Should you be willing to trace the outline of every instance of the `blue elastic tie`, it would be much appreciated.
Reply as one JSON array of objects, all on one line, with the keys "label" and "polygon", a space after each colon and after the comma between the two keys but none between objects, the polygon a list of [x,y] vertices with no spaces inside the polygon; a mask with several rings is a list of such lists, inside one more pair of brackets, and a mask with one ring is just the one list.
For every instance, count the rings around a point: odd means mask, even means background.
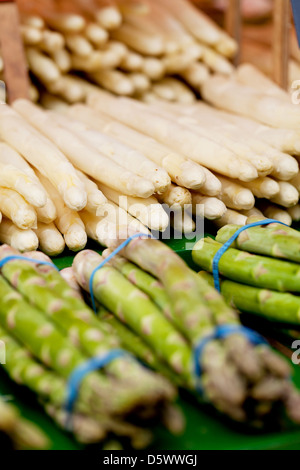
[{"label": "blue elastic tie", "polygon": [[91,275],[89,282],[89,289],[91,297],[92,305],[93,309],[95,313],[97,312],[94,295],[93,288],[93,284],[94,278],[97,272],[103,267],[120,252],[133,240],[137,238],[147,237],[148,238],[155,238],[150,234],[138,233],[133,235],[126,240],[105,259],[95,268]]},{"label": "blue elastic tie", "polygon": [[0,260],[0,269],[6,264],[11,261],[16,260],[21,260],[31,262],[40,265],[46,265],[50,266],[58,271],[60,270],[52,263],[46,261],[42,261],[25,257],[24,256],[12,255],[13,256],[8,256]]},{"label": "blue elastic tie", "polygon": [[194,351],[194,372],[195,376],[198,380],[197,387],[198,392],[202,394],[203,392],[201,382],[200,380],[203,373],[202,365],[201,364],[202,360],[202,356],[205,348],[208,343],[216,339],[224,339],[233,334],[239,333],[249,340],[250,343],[254,345],[268,345],[268,342],[260,335],[254,331],[241,325],[221,325],[216,328],[213,333],[200,340],[200,342],[195,346]]},{"label": "blue elastic tie", "polygon": [[214,257],[213,262],[213,273],[214,283],[215,289],[221,292],[220,282],[219,277],[219,265],[221,258],[225,253],[231,246],[232,244],[238,237],[241,233],[249,228],[259,226],[268,225],[273,223],[280,224],[286,226],[287,225],[279,221],[272,219],[267,219],[255,222],[244,226],[237,230],[235,234],[220,248]]},{"label": "blue elastic tie", "polygon": [[131,358],[132,356],[124,350],[120,349],[114,349],[103,355],[102,356],[94,357],[88,360],[83,364],[82,364],[73,371],[67,383],[67,398],[65,404],[65,409],[67,413],[67,421],[66,426],[70,431],[72,427],[70,419],[71,419],[74,406],[78,396],[80,386],[82,382],[86,375],[94,371],[100,370],[110,363],[114,360],[123,357]]}]

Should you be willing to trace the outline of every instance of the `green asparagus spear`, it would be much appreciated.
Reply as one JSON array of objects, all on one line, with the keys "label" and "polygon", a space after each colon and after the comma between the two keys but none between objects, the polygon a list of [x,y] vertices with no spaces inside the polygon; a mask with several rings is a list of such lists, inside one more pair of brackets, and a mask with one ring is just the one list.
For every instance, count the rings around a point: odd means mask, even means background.
[{"label": "green asparagus spear", "polygon": [[[249,286],[228,280],[222,280],[221,285],[221,291],[227,303],[233,307],[241,311],[261,315],[275,321],[287,323],[300,324],[300,297],[287,293],[281,293],[274,291]],[[212,276],[205,272],[201,272],[200,276],[207,281],[213,284],[213,280]]]},{"label": "green asparagus spear", "polygon": [[177,327],[193,344],[197,343],[200,339],[212,332],[213,328],[213,319],[210,310],[206,304],[199,290],[198,282],[195,275],[175,252],[159,241],[152,239],[135,239],[124,249],[124,256],[146,271],[150,273],[161,281],[172,303],[173,308],[171,312],[173,316],[172,320]]},{"label": "green asparagus spear", "polygon": [[118,336],[121,342],[122,347],[138,358],[142,362],[171,380],[172,383],[179,385],[181,384],[180,377],[171,371],[163,362],[158,359],[154,352],[141,337],[136,334],[125,325],[112,314],[102,307],[99,307],[97,312],[100,320],[110,325],[114,334]]},{"label": "green asparagus spear", "polygon": [[[93,283],[93,290],[95,298],[118,318],[144,339],[154,350],[160,359],[168,363],[174,371],[181,375],[189,384],[192,379],[192,352],[184,339],[169,322],[147,296],[129,282],[123,275],[113,268],[106,266],[96,272]],[[87,250],[78,254],[74,259],[73,268],[78,281],[82,288],[89,291],[89,284],[92,273],[96,267],[98,267],[102,260],[101,256],[92,251]]]},{"label": "green asparagus spear", "polygon": [[[155,304],[162,310],[164,314],[167,318],[172,319],[171,309],[172,309],[171,303],[169,298],[166,293],[162,284],[157,279],[141,269],[139,267],[125,259],[120,256],[115,256],[110,262],[110,264],[123,274],[129,281],[141,290],[146,293]],[[104,257],[109,254],[110,254],[110,250],[106,250],[103,254]]]},{"label": "green asparagus spear", "polygon": [[[222,257],[219,264],[219,268],[220,274],[232,280],[250,285],[279,291],[294,292],[300,292],[300,269],[299,265],[284,261],[278,260],[256,255],[230,248]],[[213,243],[206,239],[201,239],[195,246],[193,250],[193,261],[203,269],[212,273],[213,267],[213,260],[216,254],[222,245],[216,242]]]},{"label": "green asparagus spear", "polygon": [[[300,262],[300,238],[298,232],[294,230],[288,230],[283,226],[275,224],[277,226],[272,228],[262,227],[251,227],[241,233],[232,246],[234,248],[252,253],[289,260],[296,262]],[[236,232],[241,227],[234,225],[228,225],[219,230],[215,240],[223,244],[227,242]],[[291,234],[294,233],[298,234],[297,237]]]}]

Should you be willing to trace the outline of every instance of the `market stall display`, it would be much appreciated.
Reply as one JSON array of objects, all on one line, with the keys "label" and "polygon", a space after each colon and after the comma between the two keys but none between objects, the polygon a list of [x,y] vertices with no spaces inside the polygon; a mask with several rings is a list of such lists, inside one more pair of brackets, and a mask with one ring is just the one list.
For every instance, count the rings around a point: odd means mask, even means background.
[{"label": "market stall display", "polygon": [[[10,360],[2,365],[4,380],[28,394],[44,417],[48,417],[76,447],[95,445],[97,449],[143,449],[156,442],[156,433],[166,432],[177,437],[185,432],[186,404],[223,422],[255,433],[294,429],[300,422],[300,402],[296,375],[292,382],[292,366],[265,341],[278,331],[290,338],[298,338],[299,313],[298,296],[299,233],[289,226],[300,219],[299,196],[300,114],[287,93],[251,64],[232,65],[239,49],[236,41],[187,0],[109,0],[29,2],[20,1],[21,29],[31,80],[30,99],[18,99],[0,106],[0,244],[0,346],[4,344]],[[198,221],[211,220],[211,235],[197,242],[192,253],[182,252],[190,267],[159,238],[169,238],[170,226],[185,247],[184,235],[196,238]],[[16,447],[44,448],[50,445],[37,428],[27,429],[31,442],[18,442],[19,424],[15,420],[15,428],[3,428],[5,434],[16,438]],[[243,231],[219,261],[220,293],[216,292],[216,254],[238,230]],[[273,324],[269,331],[262,330],[257,317]],[[243,326],[245,311],[250,315],[250,326],[264,335]],[[235,15],[226,19],[238,28]],[[0,80],[6,63],[0,60]],[[59,273],[49,256],[64,270]],[[221,229],[213,240],[214,226]],[[195,273],[197,265],[207,272]],[[68,248],[68,259],[60,256]],[[247,226],[253,222],[265,226]]]}]

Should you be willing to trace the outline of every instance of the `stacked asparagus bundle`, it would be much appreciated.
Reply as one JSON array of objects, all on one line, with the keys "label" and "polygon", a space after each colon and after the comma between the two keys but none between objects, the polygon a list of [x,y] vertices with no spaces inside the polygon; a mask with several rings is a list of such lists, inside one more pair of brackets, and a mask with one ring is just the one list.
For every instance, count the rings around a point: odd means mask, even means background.
[{"label": "stacked asparagus bundle", "polygon": [[[120,348],[120,341],[108,323],[96,318],[94,314],[68,285],[56,270],[54,266],[35,264],[26,261],[12,260],[3,266],[0,281],[1,298],[0,315],[0,339],[6,344],[8,361],[2,366],[13,380],[27,387],[35,393],[49,415],[60,425],[65,427],[67,416],[65,405],[68,394],[67,382],[72,372],[92,357],[102,356],[111,351]],[[120,356],[107,365],[99,372],[91,372],[84,377],[80,386],[79,395],[72,413],[72,430],[76,438],[82,443],[95,443],[101,441],[111,434],[128,440],[134,448],[142,448],[149,444],[152,437],[147,425],[162,420],[171,431],[181,431],[183,424],[181,414],[172,403],[177,395],[174,387],[164,378],[143,367],[131,357]],[[0,259],[18,253],[8,246],[1,246]],[[38,261],[48,259],[41,252],[35,255]]]},{"label": "stacked asparagus bundle", "polygon": [[[263,227],[251,227],[241,233],[228,251],[222,256],[219,266],[222,277],[221,291],[227,303],[239,310],[263,316],[272,321],[299,325],[299,309],[300,305],[298,295],[300,287],[298,283],[300,238],[298,231],[282,225],[273,223]],[[193,254],[194,261],[206,271],[211,272],[213,259],[218,250],[232,237],[241,226],[229,225],[220,229],[215,240],[206,238],[198,242],[194,249]],[[212,279],[209,275],[200,273],[206,279]],[[249,218],[248,223],[258,219]]]},{"label": "stacked asparagus bundle", "polygon": [[[229,60],[235,55],[237,48],[236,42],[187,0],[141,0],[137,2],[132,0],[81,0],[56,2],[49,0],[41,4],[37,2],[19,1],[22,15],[22,34],[25,45],[29,67],[35,83],[32,89],[32,98],[37,101],[42,84],[42,96],[46,91],[52,95],[61,97],[71,103],[83,101],[86,87],[90,81],[119,95],[135,96],[146,101],[161,99],[192,103],[196,98],[193,89],[198,93],[200,86],[211,72],[230,74],[234,68]],[[86,81],[77,80],[74,71],[83,73]],[[49,100],[47,93],[42,99]]]},{"label": "stacked asparagus bundle", "polygon": [[[182,260],[171,250],[159,241],[151,239],[134,239],[122,252],[122,256],[114,257],[93,276],[93,294],[100,305],[99,316],[114,328],[127,348],[152,367],[162,372],[181,386],[196,394],[199,383],[195,375],[194,348],[219,326],[224,325],[239,326],[238,315],[227,305],[219,294],[204,280],[188,268]],[[262,427],[270,420],[278,419],[277,413],[283,404],[289,416],[299,423],[299,395],[293,388],[288,378],[290,371],[289,366],[265,345],[253,346],[239,330],[224,339],[214,339],[205,345],[202,357],[196,358],[196,362],[200,361],[202,370],[201,385],[205,399],[218,410],[237,421]],[[85,291],[89,291],[91,274],[104,258],[92,251],[83,251],[74,257],[73,272],[78,283]],[[112,252],[108,250],[102,255],[106,257]]]},{"label": "stacked asparagus bundle", "polygon": [[8,444],[12,449],[21,450],[43,450],[49,448],[49,443],[48,439],[44,434],[37,426],[21,417],[19,411],[13,406],[0,398],[0,443],[7,449]]}]

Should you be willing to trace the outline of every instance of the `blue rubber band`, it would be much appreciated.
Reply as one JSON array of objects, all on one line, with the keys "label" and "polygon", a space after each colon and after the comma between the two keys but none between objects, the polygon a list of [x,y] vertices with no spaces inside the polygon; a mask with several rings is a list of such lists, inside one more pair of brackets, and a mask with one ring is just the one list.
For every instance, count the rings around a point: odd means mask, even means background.
[{"label": "blue rubber band", "polygon": [[150,234],[138,233],[133,235],[126,240],[105,259],[95,268],[91,275],[89,282],[89,289],[91,297],[92,306],[95,313],[97,312],[94,295],[93,288],[93,284],[94,278],[97,272],[103,267],[120,252],[133,240],[137,238],[147,237],[148,238],[155,238]]},{"label": "blue rubber band", "polygon": [[12,255],[13,256],[8,256],[0,260],[0,269],[6,264],[11,261],[16,260],[21,260],[31,262],[40,265],[45,265],[50,266],[58,271],[60,270],[52,263],[51,262],[38,260],[25,257],[24,256]]},{"label": "blue rubber band", "polygon": [[268,225],[273,223],[280,224],[286,226],[287,225],[279,221],[272,219],[267,219],[255,222],[244,226],[237,230],[235,234],[220,248],[214,257],[213,262],[213,273],[214,283],[215,289],[221,292],[220,282],[219,275],[219,265],[221,258],[225,253],[231,246],[232,244],[238,237],[241,233],[249,228],[259,226]]},{"label": "blue rubber band", "polygon": [[203,369],[201,363],[204,350],[208,343],[216,339],[224,339],[233,334],[239,333],[249,340],[250,343],[256,346],[261,345],[268,345],[268,343],[261,335],[254,331],[241,325],[222,325],[215,328],[213,333],[200,340],[200,342],[195,346],[194,351],[194,373],[197,380],[197,390],[201,395],[203,392],[201,381],[201,377],[203,373]]},{"label": "blue rubber band", "polygon": [[91,358],[81,365],[74,370],[68,380],[67,385],[67,398],[65,404],[65,409],[67,413],[67,417],[66,428],[71,431],[72,429],[72,424],[71,422],[73,409],[79,393],[79,389],[82,382],[86,375],[97,370],[100,370],[110,363],[114,360],[122,357],[133,358],[129,353],[121,349],[114,349],[103,355]]}]

